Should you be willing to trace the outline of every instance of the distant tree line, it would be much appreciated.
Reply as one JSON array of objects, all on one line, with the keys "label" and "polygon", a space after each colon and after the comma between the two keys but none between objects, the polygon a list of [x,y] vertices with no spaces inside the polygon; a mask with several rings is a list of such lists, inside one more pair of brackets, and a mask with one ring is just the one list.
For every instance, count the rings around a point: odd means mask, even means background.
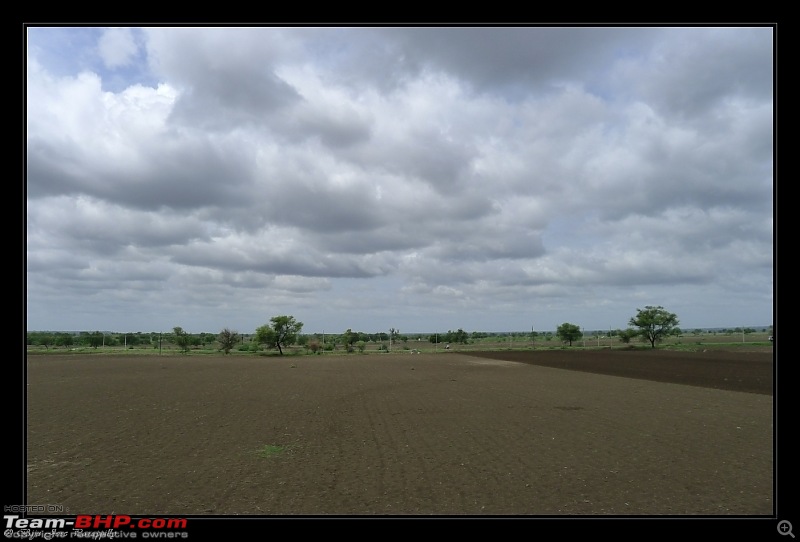
[{"label": "distant tree line", "polygon": [[[245,335],[226,327],[216,334],[208,333],[190,334],[178,325],[169,332],[104,333],[99,331],[74,333],[58,332],[26,332],[26,345],[31,346],[42,346],[47,349],[116,347],[160,349],[174,347],[186,354],[193,348],[216,348],[228,355],[233,350],[256,352],[275,350],[282,356],[286,347],[299,346],[313,353],[341,349],[347,352],[364,352],[368,343],[377,343],[379,351],[390,351],[397,347],[408,349],[409,339],[424,340],[423,334],[401,334],[397,328],[389,328],[389,332],[367,333],[350,329],[338,334],[324,333],[302,334],[303,324],[290,315],[279,315],[271,318],[268,323],[258,327],[253,335]],[[628,328],[593,332],[592,338],[617,337],[624,345],[638,339],[654,348],[670,336],[681,336],[687,332],[680,329],[677,315],[659,306],[649,306],[636,310],[636,315],[630,318]],[[511,332],[502,334],[475,331],[470,334],[461,329],[426,335],[429,343],[466,344],[492,340],[529,341],[534,346],[537,339],[551,340],[557,337],[566,347],[586,338],[583,329],[576,324],[565,322],[557,327],[556,332]],[[746,335],[757,332],[754,328],[735,328],[706,331],[710,333],[734,333]],[[762,331],[774,337],[774,329],[772,325]],[[695,328],[691,333],[698,335],[704,331]]]}]

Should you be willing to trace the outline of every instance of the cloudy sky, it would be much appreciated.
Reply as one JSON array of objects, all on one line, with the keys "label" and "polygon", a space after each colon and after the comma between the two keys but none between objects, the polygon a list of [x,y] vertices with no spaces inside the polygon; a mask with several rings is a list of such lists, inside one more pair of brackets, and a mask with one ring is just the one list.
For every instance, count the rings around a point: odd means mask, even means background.
[{"label": "cloudy sky", "polygon": [[26,313],[28,330],[168,331],[177,325],[192,333],[216,332],[226,327],[248,334],[277,315],[292,315],[304,324],[303,332],[386,331],[392,327],[404,332],[553,330],[564,321],[592,329],[625,328],[637,309],[657,304],[678,315],[681,328],[767,326],[773,323],[774,215],[774,27],[557,27],[27,27]]}]

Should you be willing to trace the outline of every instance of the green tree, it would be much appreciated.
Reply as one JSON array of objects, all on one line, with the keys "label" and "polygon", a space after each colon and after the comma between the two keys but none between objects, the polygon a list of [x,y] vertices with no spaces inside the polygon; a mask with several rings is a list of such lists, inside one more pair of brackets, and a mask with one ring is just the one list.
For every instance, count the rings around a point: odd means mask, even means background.
[{"label": "green tree", "polygon": [[577,341],[583,337],[583,334],[579,326],[571,323],[563,323],[556,329],[556,334],[563,342],[567,342],[571,347],[573,341]]},{"label": "green tree", "polygon": [[89,336],[89,346],[90,346],[96,349],[99,346],[103,346],[105,341],[104,334],[98,331],[96,331]]},{"label": "green tree", "polygon": [[224,328],[218,335],[217,340],[225,355],[229,354],[231,349],[235,347],[239,341],[239,334],[235,331],[231,330],[228,328]]},{"label": "green tree", "polygon": [[647,306],[643,309],[637,309],[637,315],[630,319],[629,325],[638,328],[638,333],[643,339],[650,342],[651,348],[655,348],[656,343],[673,334],[679,323],[676,314],[668,312],[661,306]]},{"label": "green tree", "polygon": [[191,342],[191,338],[189,334],[179,326],[173,327],[173,333],[175,337],[175,344],[180,348],[183,353],[187,353],[189,349]]},{"label": "green tree", "polygon": [[462,344],[467,344],[469,338],[469,334],[461,328],[456,331],[449,330],[445,336],[445,342],[452,342]]},{"label": "green tree", "polygon": [[45,347],[49,351],[49,346],[54,345],[55,341],[55,337],[51,334],[43,333],[38,336],[38,344]]},{"label": "green tree", "polygon": [[253,341],[253,344],[260,345],[264,345],[270,349],[277,347],[277,339],[274,330],[268,323],[257,328]]},{"label": "green tree", "polygon": [[65,333],[63,334],[59,334],[56,340],[57,345],[62,346],[68,348],[73,345],[73,337],[71,334]]},{"label": "green tree", "polygon": [[358,339],[357,333],[353,333],[349,327],[341,336],[341,341],[345,348],[347,352],[353,352],[353,345]]},{"label": "green tree", "polygon": [[633,338],[639,335],[638,331],[634,329],[629,328],[623,331],[618,331],[617,333],[621,341],[625,344],[629,344]]},{"label": "green tree", "polygon": [[283,316],[276,316],[270,319],[271,324],[266,324],[256,329],[256,334],[255,338],[257,343],[266,345],[271,348],[278,348],[280,355],[283,355],[283,347],[294,343],[304,324],[298,321],[292,316],[281,315]]}]

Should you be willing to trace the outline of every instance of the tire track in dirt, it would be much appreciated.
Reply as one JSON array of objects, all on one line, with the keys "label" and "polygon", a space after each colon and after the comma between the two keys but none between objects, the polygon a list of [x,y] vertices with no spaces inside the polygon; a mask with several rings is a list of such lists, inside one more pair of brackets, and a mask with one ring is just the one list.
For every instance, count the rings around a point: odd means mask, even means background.
[{"label": "tire track in dirt", "polygon": [[[352,425],[357,428],[350,440],[363,443],[356,464],[361,463],[361,472],[357,475],[361,480],[365,503],[378,513],[389,514],[425,514],[429,503],[438,501],[441,497],[436,490],[438,483],[432,459],[442,452],[442,443],[435,433],[426,429],[437,407],[424,400],[428,394],[423,391],[418,396],[415,391],[426,385],[422,373],[405,365],[394,366],[385,364],[379,369],[388,377],[381,384],[362,389],[340,398],[340,402],[349,406],[337,408],[341,412],[344,408],[359,418]],[[341,453],[353,453],[344,444]],[[352,458],[343,457],[346,464],[353,464]]]}]

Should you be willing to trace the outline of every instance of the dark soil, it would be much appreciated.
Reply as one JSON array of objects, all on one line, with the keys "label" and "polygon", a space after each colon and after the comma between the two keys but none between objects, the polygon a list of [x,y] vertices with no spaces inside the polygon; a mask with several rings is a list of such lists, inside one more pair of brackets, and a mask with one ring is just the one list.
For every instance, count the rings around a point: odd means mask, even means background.
[{"label": "dark soil", "polygon": [[706,352],[632,351],[580,351],[569,350],[278,357],[234,356],[28,356],[27,363],[27,504],[63,504],[66,514],[314,516],[342,515],[595,516],[657,515],[768,516],[774,512],[772,353],[715,350]]},{"label": "dark soil", "polygon": [[734,349],[727,350],[715,349],[688,351],[649,349],[611,350],[587,350],[578,355],[569,350],[470,352],[474,356],[505,360],[550,367],[609,375],[745,392],[768,394],[773,394],[773,360],[771,348]]}]

